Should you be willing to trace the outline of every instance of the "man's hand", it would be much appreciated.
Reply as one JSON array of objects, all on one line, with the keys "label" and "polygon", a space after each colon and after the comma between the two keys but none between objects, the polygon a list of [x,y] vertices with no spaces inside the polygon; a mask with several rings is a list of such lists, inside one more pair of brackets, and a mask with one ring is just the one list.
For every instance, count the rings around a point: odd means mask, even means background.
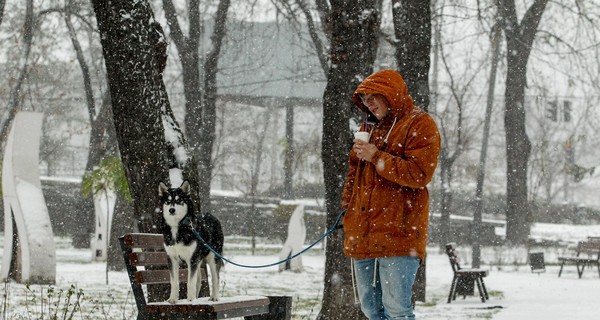
[{"label": "man's hand", "polygon": [[378,150],[376,146],[374,144],[370,144],[364,141],[356,139],[353,140],[354,143],[353,148],[358,158],[366,161],[371,162],[372,159],[374,155]]}]

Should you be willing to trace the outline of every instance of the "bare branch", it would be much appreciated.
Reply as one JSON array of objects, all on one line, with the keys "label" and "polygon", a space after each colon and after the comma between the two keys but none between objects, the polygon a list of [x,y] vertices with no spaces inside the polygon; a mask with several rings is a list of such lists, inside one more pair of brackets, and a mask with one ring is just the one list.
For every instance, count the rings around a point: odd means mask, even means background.
[{"label": "bare branch", "polygon": [[170,30],[170,36],[173,40],[178,49],[179,56],[183,61],[183,52],[187,50],[186,41],[180,26],[177,18],[177,14],[174,6],[172,0],[163,0],[163,6],[165,13],[166,20]]}]

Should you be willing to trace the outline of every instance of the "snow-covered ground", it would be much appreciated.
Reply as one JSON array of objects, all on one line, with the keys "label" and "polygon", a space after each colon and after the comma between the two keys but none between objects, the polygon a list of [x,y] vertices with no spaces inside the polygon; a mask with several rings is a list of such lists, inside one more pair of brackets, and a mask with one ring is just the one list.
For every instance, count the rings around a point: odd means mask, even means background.
[{"label": "snow-covered ground", "polygon": [[[522,249],[499,248],[483,248],[483,267],[490,270],[490,275],[485,279],[491,300],[482,304],[478,297],[459,298],[450,304],[446,302],[452,275],[447,257],[436,248],[431,246],[428,253],[427,272],[427,302],[417,304],[416,311],[418,319],[531,319],[597,319],[600,312],[600,277],[597,269],[586,269],[582,279],[578,278],[574,266],[568,266],[558,279],[558,266],[549,264],[543,274],[532,273],[522,257],[526,255]],[[75,288],[69,302],[74,303],[78,290],[82,291],[81,310],[75,313],[73,319],[135,319],[136,311],[125,272],[110,272],[106,285],[105,264],[100,262],[92,262],[90,250],[74,249],[68,239],[57,237],[57,283],[49,293],[49,286],[23,285],[9,282],[1,289],[0,312],[5,319],[38,319],[44,312],[43,320],[56,314],[58,319],[69,318],[72,307],[64,308],[71,285]],[[246,269],[228,264],[222,274],[223,296],[244,295],[290,295],[294,297],[294,319],[315,319],[319,311],[323,287],[324,253],[319,249],[314,249],[303,256],[305,271],[301,274],[290,272],[279,272],[277,267],[258,269]],[[266,246],[259,252],[273,252],[253,256],[240,246],[231,243],[227,252],[227,242],[225,256],[238,263],[256,265],[277,262],[277,251]],[[551,233],[564,232],[563,237],[574,241],[592,234],[600,235],[600,226],[565,226],[559,227],[538,225],[532,229],[534,235],[543,231],[547,236]],[[559,253],[554,249],[545,249],[548,263],[556,262],[555,257]],[[465,261],[470,260],[469,247],[459,247],[460,257]]]}]

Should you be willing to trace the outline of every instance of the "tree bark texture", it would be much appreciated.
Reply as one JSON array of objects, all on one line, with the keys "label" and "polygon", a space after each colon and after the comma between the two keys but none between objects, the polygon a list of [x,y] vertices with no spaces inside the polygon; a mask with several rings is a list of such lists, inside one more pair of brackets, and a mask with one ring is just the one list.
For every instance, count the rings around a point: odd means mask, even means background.
[{"label": "tree bark texture", "polygon": [[[182,177],[189,180],[192,190],[191,196],[195,207],[199,207],[198,184],[198,176],[196,164],[189,151],[182,133],[170,107],[165,87],[162,78],[162,73],[166,64],[166,44],[161,27],[155,20],[150,6],[147,1],[114,0],[110,1],[92,0],[100,34],[112,102],[115,128],[122,161],[133,201],[133,211],[139,232],[148,233],[160,233],[158,228],[162,213],[158,206],[158,196],[157,187],[160,181],[169,182],[169,169],[176,168],[182,170]],[[148,287],[148,301],[163,301],[168,295],[168,285],[156,285]]]},{"label": "tree bark texture", "polygon": [[[157,210],[158,198],[157,187],[160,181],[169,181],[168,169],[180,166],[187,159],[180,159],[175,156],[174,147],[185,149],[171,110],[161,74],[166,60],[166,44],[160,26],[155,22],[152,10],[146,1],[98,1],[93,2],[101,38],[113,108],[114,122],[119,147],[133,201],[134,213],[137,219],[140,232],[155,233],[160,232],[157,228],[161,212]],[[190,181],[194,187],[193,175],[189,175]],[[165,128],[174,131],[165,135]]]},{"label": "tree bark texture", "polygon": [[418,1],[410,0],[392,0],[393,7],[392,11],[393,13],[394,29],[396,40],[396,59],[398,66],[398,70],[407,84],[410,94],[413,98],[416,105],[427,111],[429,104],[429,78],[431,43],[431,5],[430,0],[422,0]]},{"label": "tree bark texture", "polygon": [[294,167],[293,169],[295,155],[294,132],[294,106],[290,103],[286,103],[285,139],[286,143],[285,147],[284,162],[284,170],[283,193],[283,199],[292,199],[294,195],[293,182],[293,177]]},{"label": "tree bark texture", "polygon": [[[429,76],[431,49],[431,4],[430,0],[411,1],[412,0],[392,0],[392,9],[395,35],[396,39],[396,60],[399,72],[403,77],[408,87],[409,93],[413,98],[416,105],[427,111],[429,106]],[[426,263],[422,263],[419,269],[413,289],[413,300],[421,301],[425,301],[426,285]]]},{"label": "tree bark texture", "polygon": [[519,24],[514,0],[500,0],[499,3],[507,45],[507,71],[505,91],[505,104],[504,117],[507,158],[507,210],[506,214],[507,220],[506,238],[510,243],[523,245],[527,243],[530,227],[527,182],[528,161],[531,153],[531,144],[526,132],[525,95],[527,64],[537,29],[548,0],[536,0],[527,10]]},{"label": "tree bark texture", "polygon": [[[331,40],[329,56],[331,65],[327,77],[327,83],[323,97],[323,131],[322,156],[324,171],[324,180],[326,192],[327,229],[334,224],[341,210],[341,195],[348,168],[347,157],[352,141],[349,125],[351,110],[355,108],[350,98],[358,84],[367,76],[371,74],[377,48],[377,38],[380,22],[380,12],[373,1],[353,0],[332,0],[326,28]],[[336,232],[328,238],[326,249],[326,260],[322,306],[318,319],[324,320],[349,319],[360,319],[364,317],[358,305],[354,303],[350,266],[350,260],[343,255],[343,232]]]}]

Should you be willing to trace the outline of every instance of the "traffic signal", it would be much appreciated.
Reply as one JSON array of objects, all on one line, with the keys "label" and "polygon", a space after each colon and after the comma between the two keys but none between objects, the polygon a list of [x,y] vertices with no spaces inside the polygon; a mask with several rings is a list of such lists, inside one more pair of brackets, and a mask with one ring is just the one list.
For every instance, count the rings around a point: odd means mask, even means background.
[{"label": "traffic signal", "polygon": [[550,101],[546,110],[546,117],[552,121],[555,122],[558,120],[558,105],[557,101]]},{"label": "traffic signal", "polygon": [[570,122],[571,118],[571,101],[565,100],[563,103],[563,121],[566,122]]}]

